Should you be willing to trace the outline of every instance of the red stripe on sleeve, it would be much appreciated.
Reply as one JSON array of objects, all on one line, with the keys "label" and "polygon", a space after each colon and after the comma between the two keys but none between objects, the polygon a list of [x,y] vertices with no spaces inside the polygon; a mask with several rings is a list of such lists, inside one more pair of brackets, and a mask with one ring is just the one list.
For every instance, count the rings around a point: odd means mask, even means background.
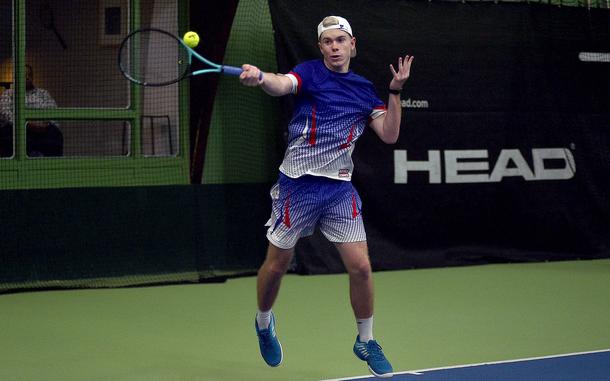
[{"label": "red stripe on sleeve", "polygon": [[[372,113],[371,111],[371,115],[377,111],[387,111],[387,108],[385,104],[381,105],[374,107]],[[367,121],[367,124],[370,124],[372,121],[373,119],[370,115]]]},{"label": "red stripe on sleeve", "polygon": [[292,74],[297,80],[297,89],[295,95],[299,93],[301,89],[302,85],[302,80],[299,74],[293,71],[290,71],[289,74]]}]

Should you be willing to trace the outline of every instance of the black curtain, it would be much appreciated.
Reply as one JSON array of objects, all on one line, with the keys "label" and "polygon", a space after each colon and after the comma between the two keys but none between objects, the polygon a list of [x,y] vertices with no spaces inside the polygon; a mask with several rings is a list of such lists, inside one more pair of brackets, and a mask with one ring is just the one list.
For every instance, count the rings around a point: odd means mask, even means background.
[{"label": "black curtain", "polygon": [[[403,54],[415,55],[412,74],[403,91],[403,116],[399,143],[391,146],[383,144],[371,130],[366,132],[356,145],[354,182],[363,199],[363,211],[373,266],[376,270],[514,261],[531,261],[609,257],[610,249],[610,63],[581,60],[582,52],[610,52],[610,11],[520,3],[470,3],[391,0],[368,2],[269,0],[281,72],[286,72],[303,60],[320,57],[315,27],[325,15],[339,15],[349,19],[357,41],[358,53],[350,68],[373,81],[381,98],[385,100],[391,75],[388,66]],[[319,233],[297,245],[297,270],[306,274],[344,271],[334,249]]]}]

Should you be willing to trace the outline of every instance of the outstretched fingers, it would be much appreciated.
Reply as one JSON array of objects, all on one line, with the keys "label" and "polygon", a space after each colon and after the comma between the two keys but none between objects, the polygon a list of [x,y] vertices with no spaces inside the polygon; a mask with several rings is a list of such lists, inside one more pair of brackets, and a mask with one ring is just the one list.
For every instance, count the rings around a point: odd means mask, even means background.
[{"label": "outstretched fingers", "polygon": [[398,76],[397,80],[405,80],[409,78],[411,65],[413,61],[414,56],[405,55],[405,57],[399,57],[398,60],[398,71],[392,71],[396,78]]},{"label": "outstretched fingers", "polygon": [[411,65],[413,61],[414,56],[405,55],[404,58],[399,56],[398,60],[397,69],[391,64],[389,65],[393,77],[390,86],[391,89],[395,89],[402,88],[405,81],[409,78]]}]

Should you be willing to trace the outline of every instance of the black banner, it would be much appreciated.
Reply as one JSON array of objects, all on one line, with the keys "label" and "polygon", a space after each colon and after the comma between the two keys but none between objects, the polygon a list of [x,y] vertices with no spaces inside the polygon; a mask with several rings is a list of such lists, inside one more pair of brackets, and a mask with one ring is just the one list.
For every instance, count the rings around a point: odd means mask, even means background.
[{"label": "black banner", "polygon": [[[361,194],[373,268],[388,269],[512,261],[609,257],[610,253],[610,34],[610,10],[517,3],[476,3],[409,1],[384,1],[368,2],[269,0],[281,73],[304,60],[318,57],[316,26],[325,15],[340,15],[350,20],[359,51],[350,68],[373,81],[382,99],[386,98],[391,75],[388,66],[404,54],[415,55],[411,76],[403,93],[403,120],[398,144],[386,146],[369,129],[356,144],[354,183]],[[298,270],[307,274],[344,271],[335,251],[319,234],[301,241],[297,247]]]}]

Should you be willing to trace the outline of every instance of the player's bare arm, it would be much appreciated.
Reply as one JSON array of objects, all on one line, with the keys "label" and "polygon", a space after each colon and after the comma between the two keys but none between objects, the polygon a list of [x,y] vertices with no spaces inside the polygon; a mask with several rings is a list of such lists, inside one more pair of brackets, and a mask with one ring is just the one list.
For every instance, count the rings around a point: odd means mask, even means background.
[{"label": "player's bare arm", "polygon": [[[402,112],[400,98],[400,93],[390,93],[387,106],[387,112],[383,115],[373,120],[370,125],[382,141],[387,144],[393,144],[397,142],[399,136]],[[406,81],[410,75],[410,71],[414,56],[405,55],[407,56],[398,58],[398,67],[396,70],[392,64],[390,64],[390,69],[393,77],[389,85],[389,90],[397,91],[401,91]]]},{"label": "player's bare arm", "polygon": [[261,70],[255,66],[247,64],[242,65],[243,71],[240,76],[240,80],[243,85],[252,87],[259,86],[268,94],[274,96],[281,96],[289,94],[292,90],[293,83],[289,78],[282,74],[278,74],[263,72],[261,77]]}]

